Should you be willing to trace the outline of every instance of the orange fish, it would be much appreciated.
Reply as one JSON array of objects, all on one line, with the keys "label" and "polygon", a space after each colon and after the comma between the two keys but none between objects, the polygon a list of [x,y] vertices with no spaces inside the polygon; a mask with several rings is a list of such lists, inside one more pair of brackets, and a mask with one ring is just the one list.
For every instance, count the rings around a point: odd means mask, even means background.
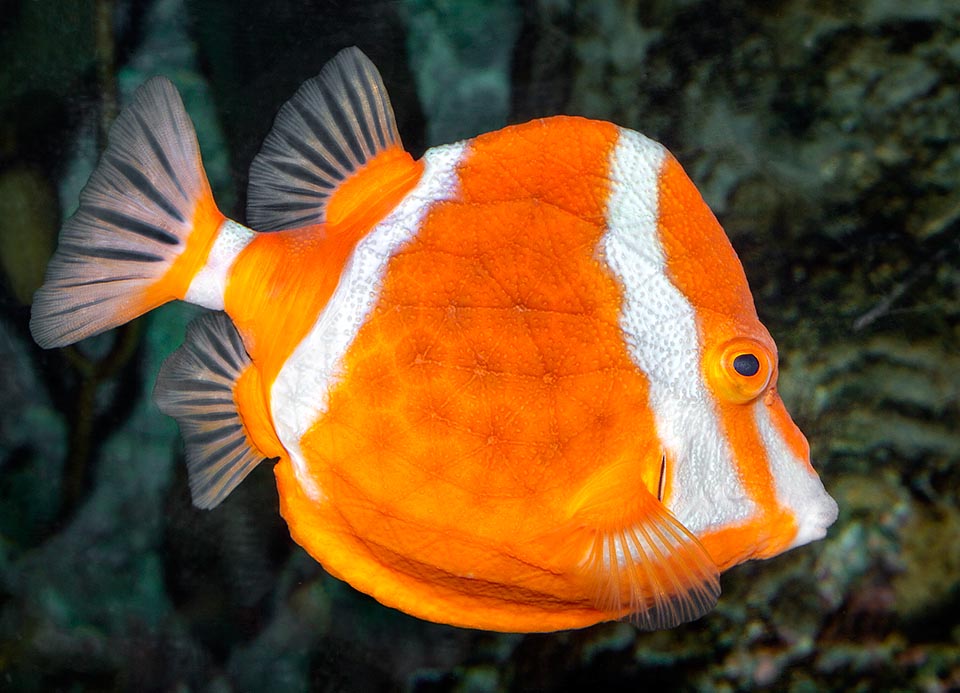
[{"label": "orange fish", "polygon": [[176,418],[184,435],[192,498],[202,509],[217,506],[264,458],[274,458],[280,506],[293,538],[331,573],[388,605],[431,621],[501,631],[549,631],[626,618],[645,628],[666,628],[702,616],[719,598],[719,573],[748,559],[767,558],[824,536],[838,511],[809,462],[809,447],[778,397],[776,345],[759,321],[740,262],[718,223],[676,160],[659,143],[610,123],[558,115],[429,150],[416,161],[402,147],[387,94],[375,67],[355,48],[341,52],[283,107],[251,169],[247,216],[254,230],[224,217],[213,200],[191,123],[171,82],[157,77],[143,85],[111,130],[109,144],[66,226],[33,307],[32,334],[42,347],[62,346],[109,329],[176,298],[219,311],[199,318],[160,372],[154,396],[161,410]]}]

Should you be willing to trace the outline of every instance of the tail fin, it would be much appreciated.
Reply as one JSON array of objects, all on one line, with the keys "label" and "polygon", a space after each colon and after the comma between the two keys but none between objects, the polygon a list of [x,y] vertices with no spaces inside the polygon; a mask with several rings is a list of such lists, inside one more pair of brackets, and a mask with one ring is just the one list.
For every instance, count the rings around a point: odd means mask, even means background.
[{"label": "tail fin", "polygon": [[139,88],[131,105],[120,114],[110,131],[108,146],[80,197],[80,208],[64,225],[57,250],[48,266],[44,285],[35,293],[30,328],[37,343],[46,348],[64,346],[125,323],[172,299],[184,297],[194,274],[202,267],[224,217],[216,207],[202,164],[196,136],[175,87],[165,78],[155,77]]}]

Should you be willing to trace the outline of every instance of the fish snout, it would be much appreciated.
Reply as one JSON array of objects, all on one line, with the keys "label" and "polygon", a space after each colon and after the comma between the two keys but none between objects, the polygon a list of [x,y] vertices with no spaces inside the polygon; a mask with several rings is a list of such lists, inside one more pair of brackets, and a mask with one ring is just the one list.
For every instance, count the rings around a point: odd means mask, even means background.
[{"label": "fish snout", "polygon": [[796,535],[789,548],[795,548],[814,541],[819,540],[825,537],[828,529],[837,519],[839,510],[837,502],[831,497],[821,485],[820,493],[811,498],[800,508],[795,517],[798,526]]}]

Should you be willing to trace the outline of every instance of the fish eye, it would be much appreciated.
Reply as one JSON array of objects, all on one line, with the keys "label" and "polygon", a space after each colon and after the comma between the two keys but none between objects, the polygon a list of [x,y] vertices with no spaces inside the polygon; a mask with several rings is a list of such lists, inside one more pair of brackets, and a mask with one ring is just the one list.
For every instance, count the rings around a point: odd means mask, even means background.
[{"label": "fish eye", "polygon": [[765,346],[754,340],[746,338],[736,338],[723,345],[715,352],[708,369],[708,377],[715,390],[726,399],[738,403],[746,403],[760,395],[768,386],[774,367],[774,358]]},{"label": "fish eye", "polygon": [[734,370],[742,376],[749,377],[756,375],[760,369],[760,363],[758,358],[752,353],[744,353],[738,355],[734,358],[733,365]]}]

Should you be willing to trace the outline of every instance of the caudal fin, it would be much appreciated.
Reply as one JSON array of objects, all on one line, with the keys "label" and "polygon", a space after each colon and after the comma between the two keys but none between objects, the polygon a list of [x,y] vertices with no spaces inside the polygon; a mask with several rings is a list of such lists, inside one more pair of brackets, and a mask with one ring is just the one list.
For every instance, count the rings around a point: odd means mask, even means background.
[{"label": "caudal fin", "polygon": [[195,274],[202,267],[224,217],[216,207],[202,165],[196,135],[175,87],[166,78],[154,77],[138,89],[131,105],[120,114],[110,131],[108,146],[80,197],[80,208],[63,226],[58,247],[49,264],[43,286],[35,293],[30,326],[35,340],[44,348],[64,346],[125,323],[168,301],[184,297]]}]

